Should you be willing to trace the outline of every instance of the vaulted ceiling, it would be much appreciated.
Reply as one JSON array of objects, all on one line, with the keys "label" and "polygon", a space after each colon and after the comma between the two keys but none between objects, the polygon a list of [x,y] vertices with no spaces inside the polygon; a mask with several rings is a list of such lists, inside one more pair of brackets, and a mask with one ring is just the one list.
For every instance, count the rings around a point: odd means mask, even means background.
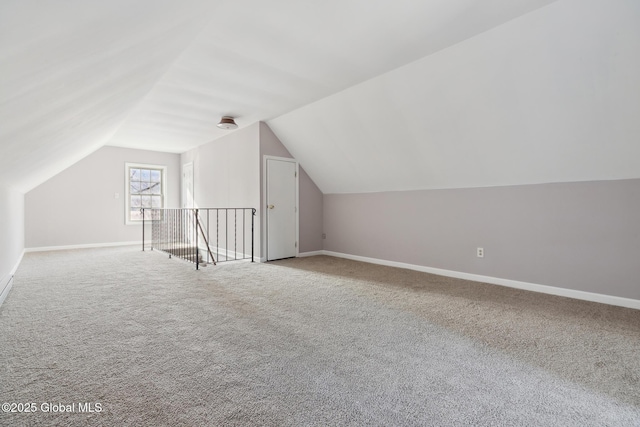
[{"label": "vaulted ceiling", "polygon": [[638,121],[633,118],[640,112],[637,74],[639,45],[639,9],[633,0],[602,1],[552,0],[351,0],[312,2],[289,0],[111,0],[107,2],[6,0],[0,1],[0,184],[27,191],[105,144],[179,153],[225,135],[215,126],[221,115],[235,116],[240,127],[266,120],[324,192],[373,191],[544,182],[556,180],[610,179],[637,176]]}]

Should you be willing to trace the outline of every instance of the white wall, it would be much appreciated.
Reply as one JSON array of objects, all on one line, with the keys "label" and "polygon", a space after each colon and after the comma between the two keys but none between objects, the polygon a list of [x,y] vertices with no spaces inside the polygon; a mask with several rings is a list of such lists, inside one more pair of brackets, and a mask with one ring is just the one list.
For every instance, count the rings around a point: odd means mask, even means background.
[{"label": "white wall", "polygon": [[200,146],[181,155],[181,165],[193,162],[194,172],[195,201],[199,207],[258,207],[259,199],[259,178],[257,168],[258,162],[259,144],[258,139],[259,125],[257,123]]},{"label": "white wall", "polygon": [[25,203],[25,243],[27,248],[104,244],[141,241],[142,225],[125,225],[125,162],[142,163],[167,166],[167,207],[179,207],[180,155],[107,146],[100,149],[43,183],[26,194]]},{"label": "white wall", "polygon": [[[230,133],[226,136],[200,146],[181,155],[181,165],[192,162],[194,170],[194,189],[196,206],[200,208],[258,208],[258,215],[255,219],[255,256],[260,257],[260,223],[259,219],[260,189],[259,162],[259,122],[249,126]],[[209,231],[213,236],[215,229],[212,222]],[[218,246],[223,248],[223,243],[219,241]],[[215,247],[215,242],[210,243]]]},{"label": "white wall", "polygon": [[5,291],[18,262],[21,259],[24,248],[24,195],[15,190],[0,186],[0,305],[6,295]]}]

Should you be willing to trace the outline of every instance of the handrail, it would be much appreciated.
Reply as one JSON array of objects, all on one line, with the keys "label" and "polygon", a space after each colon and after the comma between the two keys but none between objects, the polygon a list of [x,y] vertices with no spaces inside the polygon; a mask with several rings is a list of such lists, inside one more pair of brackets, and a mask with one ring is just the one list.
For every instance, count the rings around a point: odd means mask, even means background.
[{"label": "handrail", "polygon": [[[169,254],[169,258],[174,256],[195,263],[198,270],[201,262],[206,263],[201,257],[200,238],[203,240],[207,261],[215,265],[221,261],[244,260],[250,259],[254,263],[254,228],[256,208],[181,208],[177,209],[159,208],[141,208],[142,218],[142,247],[144,252],[150,240],[151,250],[158,250]],[[147,234],[147,223],[151,223],[150,239]],[[250,256],[247,250],[250,244]],[[251,216],[249,223],[247,216]]]}]

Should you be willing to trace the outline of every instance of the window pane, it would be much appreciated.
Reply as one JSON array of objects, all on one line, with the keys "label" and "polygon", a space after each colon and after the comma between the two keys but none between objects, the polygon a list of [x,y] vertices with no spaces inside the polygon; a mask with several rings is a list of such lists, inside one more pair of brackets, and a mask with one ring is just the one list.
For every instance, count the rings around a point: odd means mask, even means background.
[{"label": "window pane", "polygon": [[152,184],[148,182],[142,182],[140,185],[142,194],[150,194],[150,188]]},{"label": "window pane", "polygon": [[157,194],[157,195],[161,194],[161,183],[151,183],[149,193],[152,194]]},{"label": "window pane", "polygon": [[162,182],[164,176],[163,169],[157,169],[150,167],[130,166],[128,169],[128,178],[129,208],[126,213],[129,221],[142,221],[141,207],[145,209],[145,219],[154,219],[161,218],[164,212],[160,210],[163,206],[164,196],[164,190]]},{"label": "window pane", "polygon": [[161,180],[161,171],[157,170],[151,170],[150,172],[151,176],[150,180],[152,181],[150,182],[160,182]]},{"label": "window pane", "polygon": [[145,220],[150,220],[155,219],[154,216],[157,216],[157,211],[147,210],[145,210],[144,215]]},{"label": "window pane", "polygon": [[142,215],[140,211],[140,209],[132,208],[130,210],[130,219],[133,220],[140,220],[142,219]]},{"label": "window pane", "polygon": [[131,181],[130,184],[130,194],[132,195],[136,194],[140,194],[140,183],[138,182]]},{"label": "window pane", "polygon": [[131,196],[130,202],[130,206],[133,210],[133,208],[138,208],[138,209],[142,206],[141,199],[142,196]]}]

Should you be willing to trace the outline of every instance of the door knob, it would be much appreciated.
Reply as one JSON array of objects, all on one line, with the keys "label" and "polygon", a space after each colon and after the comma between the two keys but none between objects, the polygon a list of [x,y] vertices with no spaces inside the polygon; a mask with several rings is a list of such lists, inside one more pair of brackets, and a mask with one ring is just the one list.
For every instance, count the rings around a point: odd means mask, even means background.
[{"label": "door knob", "polygon": [[273,205],[268,205],[268,209],[274,209],[275,206]]}]

